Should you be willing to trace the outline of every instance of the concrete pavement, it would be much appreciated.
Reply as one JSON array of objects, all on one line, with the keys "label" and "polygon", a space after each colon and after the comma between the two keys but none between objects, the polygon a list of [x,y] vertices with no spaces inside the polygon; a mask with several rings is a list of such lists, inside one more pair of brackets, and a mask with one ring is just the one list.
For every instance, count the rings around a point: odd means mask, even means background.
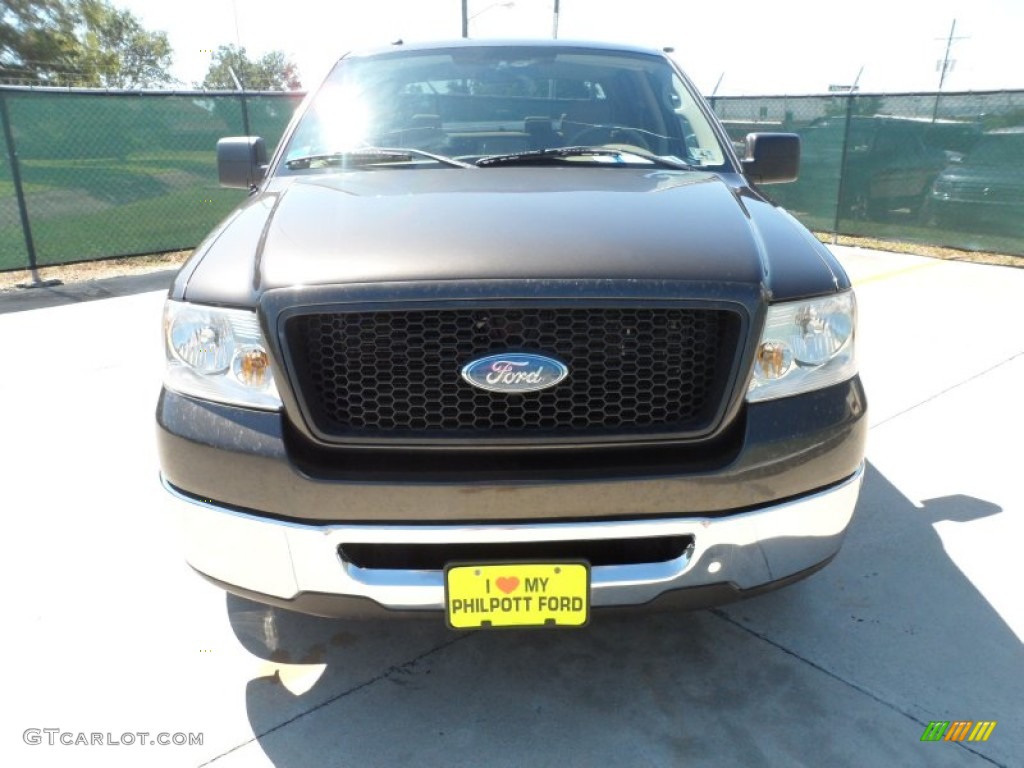
[{"label": "concrete pavement", "polygon": [[[600,617],[585,631],[454,634],[433,621],[352,623],[297,616],[226,596],[196,577],[181,561],[170,522],[161,517],[152,416],[163,363],[159,332],[161,292],[0,315],[3,507],[8,526],[0,574],[8,588],[4,654],[10,698],[0,743],[0,764],[23,766],[298,766],[747,765],[1019,765],[1024,754],[1024,600],[1024,565],[1017,553],[1024,531],[1024,493],[1018,480],[1024,419],[1018,396],[1024,377],[1024,333],[1016,303],[1024,292],[1024,271],[836,247],[857,286],[861,319],[859,352],[871,410],[870,466],[854,523],[840,556],[821,573],[788,589],[713,611]],[[930,720],[998,720],[986,743],[920,742]],[[161,733],[202,734],[202,745],[148,745]],[[60,745],[60,734],[100,734],[113,745]],[[41,745],[25,744],[25,730],[39,729]]]}]

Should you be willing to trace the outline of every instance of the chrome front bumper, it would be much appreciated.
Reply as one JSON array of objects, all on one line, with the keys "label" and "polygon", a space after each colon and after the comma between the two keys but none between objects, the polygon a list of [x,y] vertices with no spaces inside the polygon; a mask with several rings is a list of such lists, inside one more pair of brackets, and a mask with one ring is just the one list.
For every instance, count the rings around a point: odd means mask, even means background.
[{"label": "chrome front bumper", "polygon": [[163,481],[182,527],[186,559],[196,570],[230,587],[288,601],[306,592],[367,599],[391,610],[444,610],[443,571],[372,569],[358,567],[339,556],[339,545],[362,543],[417,544],[600,540],[692,535],[694,545],[676,559],[665,562],[593,567],[591,577],[593,607],[642,605],[669,591],[727,583],[740,590],[752,589],[797,574],[829,559],[838,551],[854,510],[863,474],[863,464],[854,475],[831,488],[793,500],[725,517],[706,518],[692,517],[658,520],[504,525],[307,525],[283,522],[243,514],[185,496]]}]

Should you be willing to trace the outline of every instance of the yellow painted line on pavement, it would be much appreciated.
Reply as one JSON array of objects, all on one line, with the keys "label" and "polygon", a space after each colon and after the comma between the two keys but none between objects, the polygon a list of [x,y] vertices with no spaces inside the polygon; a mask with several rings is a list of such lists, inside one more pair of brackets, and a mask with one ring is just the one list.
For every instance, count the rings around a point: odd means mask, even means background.
[{"label": "yellow painted line on pavement", "polygon": [[940,260],[932,260],[927,262],[913,265],[876,274],[860,279],[855,279],[853,282],[854,286],[861,286],[870,283],[888,279],[909,273],[937,266],[946,263]]}]

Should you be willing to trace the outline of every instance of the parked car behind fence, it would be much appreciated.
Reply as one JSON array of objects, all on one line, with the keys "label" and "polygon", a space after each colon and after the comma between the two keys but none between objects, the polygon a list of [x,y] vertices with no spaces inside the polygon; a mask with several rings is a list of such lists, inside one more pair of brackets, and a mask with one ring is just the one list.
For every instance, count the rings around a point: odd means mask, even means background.
[{"label": "parked car behind fence", "polygon": [[1003,234],[1024,236],[1024,126],[990,131],[983,135],[973,149],[957,162],[950,164],[936,179],[932,186],[922,215],[926,223],[938,226],[1001,232]]}]

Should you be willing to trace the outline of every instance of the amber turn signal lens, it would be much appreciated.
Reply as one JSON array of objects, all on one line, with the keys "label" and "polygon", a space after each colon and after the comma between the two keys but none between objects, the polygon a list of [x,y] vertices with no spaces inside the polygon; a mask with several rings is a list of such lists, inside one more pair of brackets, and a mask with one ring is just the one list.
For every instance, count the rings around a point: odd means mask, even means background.
[{"label": "amber turn signal lens", "polygon": [[757,366],[759,375],[763,378],[769,380],[779,379],[787,373],[792,365],[793,359],[791,351],[783,344],[777,342],[767,341],[759,346],[757,354]]},{"label": "amber turn signal lens", "polygon": [[264,350],[258,347],[249,347],[241,349],[236,355],[233,366],[234,375],[240,383],[253,388],[263,388],[268,382],[270,372],[268,355]]}]

